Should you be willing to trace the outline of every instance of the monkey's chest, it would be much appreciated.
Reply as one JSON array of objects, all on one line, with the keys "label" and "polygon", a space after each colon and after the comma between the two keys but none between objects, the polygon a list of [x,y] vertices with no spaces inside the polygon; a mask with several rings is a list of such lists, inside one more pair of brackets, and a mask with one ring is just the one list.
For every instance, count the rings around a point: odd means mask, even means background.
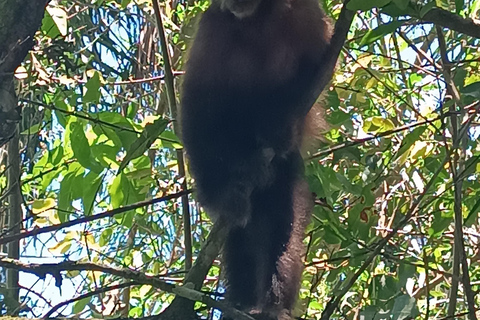
[{"label": "monkey's chest", "polygon": [[272,87],[284,85],[295,78],[298,72],[299,62],[294,53],[294,48],[291,48],[288,43],[273,43],[270,40],[271,45],[267,48],[242,43],[237,45],[233,49],[225,50],[222,59],[219,60],[218,67],[219,65],[220,78],[227,79],[230,85],[242,88],[263,86]]}]

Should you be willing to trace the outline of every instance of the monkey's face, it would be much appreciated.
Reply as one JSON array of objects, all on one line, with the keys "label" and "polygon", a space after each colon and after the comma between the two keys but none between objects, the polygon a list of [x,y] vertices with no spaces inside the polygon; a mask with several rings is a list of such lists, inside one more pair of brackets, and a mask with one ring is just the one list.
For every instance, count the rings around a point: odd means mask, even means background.
[{"label": "monkey's face", "polygon": [[254,15],[261,1],[262,0],[221,0],[221,10],[227,10],[234,14],[238,19],[242,19],[247,18]]}]

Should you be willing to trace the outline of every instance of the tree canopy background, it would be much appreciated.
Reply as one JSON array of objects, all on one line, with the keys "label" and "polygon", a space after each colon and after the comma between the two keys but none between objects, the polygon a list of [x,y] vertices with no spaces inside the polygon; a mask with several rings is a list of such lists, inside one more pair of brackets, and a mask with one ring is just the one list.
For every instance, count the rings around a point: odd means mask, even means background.
[{"label": "tree canopy background", "polygon": [[[0,222],[2,226],[0,241],[4,253],[1,257],[1,313],[33,317],[70,316],[103,318],[156,316],[165,319],[184,319],[194,314],[205,319],[220,319],[220,310],[236,313],[222,302],[223,285],[220,262],[216,258],[223,236],[196,202],[175,122],[184,64],[198,18],[208,6],[208,1],[72,0],[43,1],[7,1],[0,3],[0,145]],[[313,133],[317,139],[305,151],[306,175],[318,199],[306,239],[307,252],[297,315],[305,319],[476,319],[480,300],[480,232],[479,228],[480,180],[479,112],[480,108],[479,0],[350,0],[346,6],[340,0],[325,0],[320,3],[340,31],[333,45],[340,51],[334,75],[315,109],[324,121]]]}]

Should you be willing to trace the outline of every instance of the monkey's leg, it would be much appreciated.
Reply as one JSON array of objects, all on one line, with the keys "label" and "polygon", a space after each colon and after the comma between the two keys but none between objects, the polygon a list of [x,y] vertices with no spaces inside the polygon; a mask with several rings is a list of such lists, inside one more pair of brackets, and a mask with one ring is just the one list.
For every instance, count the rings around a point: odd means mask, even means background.
[{"label": "monkey's leg", "polygon": [[277,271],[273,278],[272,289],[269,294],[268,305],[265,309],[270,313],[276,315],[275,319],[283,320],[292,318],[290,313],[294,308],[300,286],[301,277],[304,267],[303,259],[305,254],[305,247],[303,242],[305,235],[305,230],[310,221],[314,203],[314,197],[310,191],[307,182],[299,178],[294,184],[293,197],[293,225],[289,240],[286,246],[286,250],[279,259],[277,265]]},{"label": "monkey's leg", "polygon": [[226,154],[222,153],[218,156],[218,152],[214,153],[209,157],[208,152],[204,152],[201,157],[191,157],[191,167],[196,180],[198,198],[200,202],[206,209],[209,215],[216,220],[220,218],[225,219],[229,225],[233,227],[237,226],[244,227],[250,218],[251,214],[251,196],[254,189],[258,188],[271,183],[272,179],[271,166],[270,164],[274,155],[273,149],[256,147],[246,151],[241,154],[231,152]]},{"label": "monkey's leg", "polygon": [[226,266],[226,276],[228,284],[227,295],[230,302],[243,310],[255,313],[261,312],[267,302],[272,285],[272,277],[276,274],[278,259],[284,252],[292,231],[293,213],[293,194],[294,184],[297,179],[299,167],[297,154],[292,154],[287,157],[276,157],[271,161],[274,169],[274,178],[272,183],[261,189],[256,189],[252,194],[252,217],[245,227],[232,229],[227,239],[224,249],[223,260]]}]

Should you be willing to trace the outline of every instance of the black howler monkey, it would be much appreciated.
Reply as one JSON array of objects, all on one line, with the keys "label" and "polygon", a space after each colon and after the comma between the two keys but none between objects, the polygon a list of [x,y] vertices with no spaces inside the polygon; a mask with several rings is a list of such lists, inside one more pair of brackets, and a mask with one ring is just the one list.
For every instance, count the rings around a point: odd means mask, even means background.
[{"label": "black howler monkey", "polygon": [[330,39],[330,27],[324,14],[316,0],[214,0],[203,16],[187,62],[182,94],[181,124],[183,140],[189,160],[191,172],[196,181],[198,199],[213,218],[225,220],[231,228],[224,247],[223,260],[226,267],[227,297],[233,305],[261,319],[288,319],[296,298],[302,269],[301,256],[303,252],[302,241],[313,201],[302,177],[303,164],[299,151],[304,121],[309,109],[316,80],[322,72],[325,51]]}]

